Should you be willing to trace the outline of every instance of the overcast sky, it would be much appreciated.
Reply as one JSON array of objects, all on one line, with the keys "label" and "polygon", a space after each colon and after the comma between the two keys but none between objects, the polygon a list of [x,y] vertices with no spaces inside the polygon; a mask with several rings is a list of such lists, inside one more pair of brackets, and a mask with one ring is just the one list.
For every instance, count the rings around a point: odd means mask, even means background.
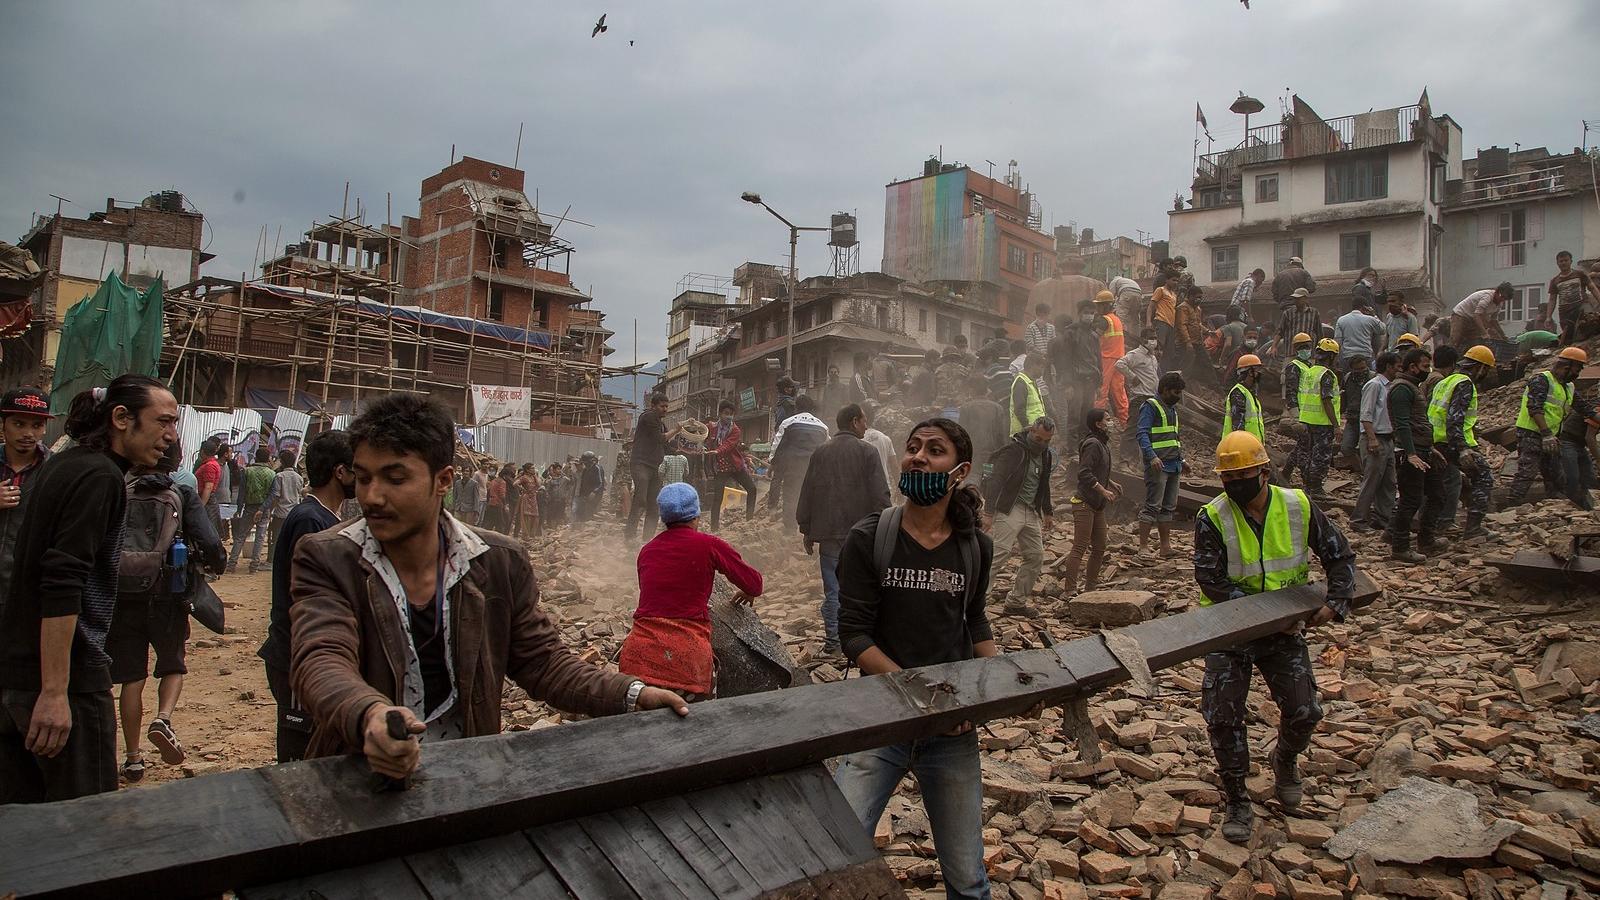
[{"label": "overcast sky", "polygon": [[[1568,150],[1582,142],[1582,118],[1600,119],[1600,93],[1579,55],[1600,37],[1600,2],[1549,0],[1522,14],[1501,3],[1423,0],[1369,2],[1193,0],[1166,2],[645,2],[119,2],[0,0],[0,237],[15,242],[60,193],[75,216],[166,188],[180,189],[208,218],[208,274],[233,278],[252,266],[261,229],[289,243],[315,218],[338,214],[346,180],[378,224],[390,191],[396,216],[416,213],[420,181],[449,163],[450,152],[510,163],[522,122],[521,166],[551,219],[572,207],[562,233],[577,246],[571,274],[609,316],[616,363],[631,363],[635,317],[641,360],[664,354],[666,306],[685,272],[729,273],[743,260],[784,261],[788,232],[738,194],[753,189],[799,225],[824,224],[836,209],[859,213],[863,269],[881,268],[884,184],[919,173],[922,159],[936,152],[984,171],[1014,158],[1045,209],[1045,226],[1075,222],[1105,234],[1167,233],[1166,211],[1185,182],[1197,100],[1220,147],[1239,141],[1242,123],[1226,108],[1241,89],[1265,101],[1270,116],[1293,90],[1328,117],[1413,103],[1426,84],[1434,110],[1462,124],[1467,154],[1493,144]],[[826,269],[825,237],[802,236],[801,275]],[[590,25],[605,11],[610,31],[591,40]]]}]

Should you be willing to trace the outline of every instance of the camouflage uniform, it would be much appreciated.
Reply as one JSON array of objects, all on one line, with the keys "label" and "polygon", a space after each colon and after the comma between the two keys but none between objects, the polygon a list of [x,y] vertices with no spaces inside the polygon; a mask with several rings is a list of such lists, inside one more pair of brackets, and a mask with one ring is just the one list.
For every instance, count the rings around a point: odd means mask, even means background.
[{"label": "camouflage uniform", "polygon": [[1280,712],[1279,745],[1283,753],[1298,755],[1307,749],[1314,729],[1323,716],[1306,641],[1301,634],[1275,634],[1229,650],[1206,655],[1201,709],[1217,764],[1218,775],[1230,795],[1240,794],[1249,769],[1249,748],[1246,724],[1246,706],[1252,666],[1259,669]]},{"label": "camouflage uniform", "polygon": [[[1244,797],[1249,761],[1246,708],[1252,666],[1259,669],[1280,712],[1278,746],[1286,756],[1303,753],[1322,714],[1307,645],[1302,633],[1279,633],[1207,656],[1201,706],[1222,785],[1228,797]],[[1350,599],[1354,593],[1354,552],[1344,534],[1313,504],[1307,547],[1319,558],[1327,578],[1326,601],[1341,622],[1351,613]],[[1249,594],[1229,578],[1227,542],[1206,515],[1196,516],[1194,562],[1196,579],[1208,599],[1223,603]],[[1259,541],[1261,527],[1251,520]]]},{"label": "camouflage uniform", "polygon": [[1544,453],[1543,440],[1539,434],[1523,429],[1517,429],[1518,439],[1518,463],[1510,491],[1509,502],[1514,505],[1523,502],[1536,476],[1541,477],[1548,496],[1552,498],[1562,493],[1562,483],[1558,453]]},{"label": "camouflage uniform", "polygon": [[[1561,492],[1561,481],[1559,453],[1545,453],[1542,437],[1539,433],[1518,427],[1517,431],[1518,439],[1518,464],[1511,486],[1509,500],[1514,505],[1523,502],[1537,474],[1542,477],[1547,493],[1552,498]],[[1526,391],[1526,404],[1529,410],[1542,412],[1549,395],[1549,381],[1540,374],[1530,377]],[[1546,421],[1546,426],[1553,435],[1562,423]]]},{"label": "camouflage uniform", "polygon": [[960,361],[947,359],[934,372],[936,399],[940,404],[956,405],[969,398],[971,391],[968,384],[971,378],[971,369]]},{"label": "camouflage uniform", "polygon": [[1312,493],[1321,493],[1333,457],[1336,426],[1307,424],[1302,435],[1298,438],[1296,451],[1297,457],[1296,461],[1302,473],[1302,482]]},{"label": "camouflage uniform", "polygon": [[[1461,455],[1469,450],[1465,440],[1465,420],[1471,406],[1475,390],[1457,389],[1451,397],[1446,410],[1446,443],[1434,445],[1458,475],[1459,480],[1466,482],[1468,490],[1466,527],[1471,528],[1481,523],[1489,508],[1493,483],[1493,475],[1485,460],[1473,472],[1461,467]],[[1438,523],[1451,521],[1455,508],[1446,471],[1446,503]],[[1482,453],[1474,450],[1481,459]]]}]

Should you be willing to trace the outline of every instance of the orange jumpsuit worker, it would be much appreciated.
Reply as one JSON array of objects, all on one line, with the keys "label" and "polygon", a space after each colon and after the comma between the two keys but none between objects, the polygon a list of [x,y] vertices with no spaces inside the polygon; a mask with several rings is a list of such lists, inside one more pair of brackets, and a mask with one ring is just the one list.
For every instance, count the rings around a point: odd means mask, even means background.
[{"label": "orange jumpsuit worker", "polygon": [[1124,355],[1123,322],[1112,310],[1113,294],[1108,290],[1101,290],[1094,299],[1096,310],[1107,321],[1107,327],[1101,337],[1101,360],[1102,380],[1094,405],[1112,411],[1120,421],[1126,422],[1130,416],[1124,378],[1114,363]]}]

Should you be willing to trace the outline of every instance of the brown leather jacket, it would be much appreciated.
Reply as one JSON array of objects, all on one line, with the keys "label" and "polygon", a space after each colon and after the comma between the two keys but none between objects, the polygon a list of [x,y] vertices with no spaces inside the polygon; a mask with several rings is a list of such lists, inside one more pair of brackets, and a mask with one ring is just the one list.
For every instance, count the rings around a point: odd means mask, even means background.
[{"label": "brown leather jacket", "polygon": [[[302,538],[295,549],[291,592],[292,684],[299,703],[311,713],[314,724],[308,756],[324,756],[362,751],[362,718],[372,703],[403,704],[401,689],[406,662],[406,629],[390,593],[357,544],[336,528]],[[503,679],[509,678],[532,696],[564,710],[600,715],[624,712],[631,677],[610,673],[584,661],[563,644],[551,619],[539,608],[537,584],[524,549],[498,533],[473,528],[490,549],[470,561],[468,573],[453,588],[449,597],[453,663],[467,737],[500,733]]]}]

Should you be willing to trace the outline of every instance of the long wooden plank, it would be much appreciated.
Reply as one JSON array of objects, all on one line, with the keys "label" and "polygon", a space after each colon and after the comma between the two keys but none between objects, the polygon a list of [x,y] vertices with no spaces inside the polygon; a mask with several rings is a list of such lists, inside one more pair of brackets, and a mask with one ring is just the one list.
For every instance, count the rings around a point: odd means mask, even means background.
[{"label": "long wooden plank", "polygon": [[1585,556],[1575,556],[1567,560],[1556,559],[1549,552],[1524,550],[1515,552],[1510,558],[1485,558],[1484,562],[1499,569],[1501,573],[1509,577],[1555,584],[1588,587],[1600,586],[1600,558]]},{"label": "long wooden plank", "polygon": [[567,898],[570,894],[523,832],[514,832],[503,836],[448,846],[406,857],[406,862],[432,900],[473,900],[484,897],[507,898],[511,900],[543,900],[547,898]]},{"label": "long wooden plank", "polygon": [[[696,704],[687,720],[663,710],[584,721],[570,726],[424,745],[421,768],[408,791],[373,793],[364,762],[356,757],[309,761],[42,806],[0,806],[0,869],[0,889],[24,896],[90,890],[104,895],[151,894],[178,882],[204,894],[436,848],[444,826],[454,842],[474,840],[806,765],[841,754],[944,732],[961,721],[1015,716],[1040,703],[1056,704],[1129,678],[1098,636],[1044,649]],[[1305,585],[1157,619],[1127,629],[1142,645],[1154,670],[1280,630],[1322,604],[1321,585]],[[1378,589],[1362,575],[1358,580],[1362,601],[1376,598]],[[628,747],[650,747],[650,753],[624,752]]]},{"label": "long wooden plank", "polygon": [[[670,849],[670,843],[645,820],[642,824],[649,829],[635,832],[613,813],[601,813],[578,820],[578,824],[640,897],[665,900],[714,900],[713,896],[696,875],[675,853],[667,854],[659,852],[660,848]],[[655,853],[647,852],[646,847],[657,849]]]},{"label": "long wooden plank", "polygon": [[[641,854],[652,862],[657,869],[670,880],[678,891],[691,898],[702,897],[713,898],[718,897],[698,874],[695,869],[652,821],[649,817],[636,807],[626,807],[597,815],[614,820],[624,836],[635,845],[634,853]],[[592,835],[613,860],[618,860],[626,847],[612,848],[591,830]],[[619,864],[619,869],[628,877],[628,872]],[[594,817],[585,817],[585,824]]]},{"label": "long wooden plank", "polygon": [[844,861],[854,863],[877,857],[878,853],[866,829],[862,828],[854,811],[845,799],[825,767],[815,764],[788,774],[781,780],[784,787],[809,807],[818,827],[827,833],[837,847]]},{"label": "long wooden plank", "polygon": [[[527,834],[577,900],[631,900],[640,897],[616,869],[603,851],[591,841],[580,825],[575,822],[559,822],[527,830]],[[647,897],[640,900],[654,900]]]},{"label": "long wooden plank", "polygon": [[762,890],[772,890],[802,879],[826,868],[804,846],[789,848],[771,838],[761,824],[755,810],[748,808],[746,798],[727,796],[726,788],[720,791],[699,791],[684,797],[754,878]]},{"label": "long wooden plank", "polygon": [[688,803],[681,797],[673,796],[638,807],[672,844],[682,858],[692,866],[697,874],[719,897],[740,900],[757,895],[755,879]]}]

